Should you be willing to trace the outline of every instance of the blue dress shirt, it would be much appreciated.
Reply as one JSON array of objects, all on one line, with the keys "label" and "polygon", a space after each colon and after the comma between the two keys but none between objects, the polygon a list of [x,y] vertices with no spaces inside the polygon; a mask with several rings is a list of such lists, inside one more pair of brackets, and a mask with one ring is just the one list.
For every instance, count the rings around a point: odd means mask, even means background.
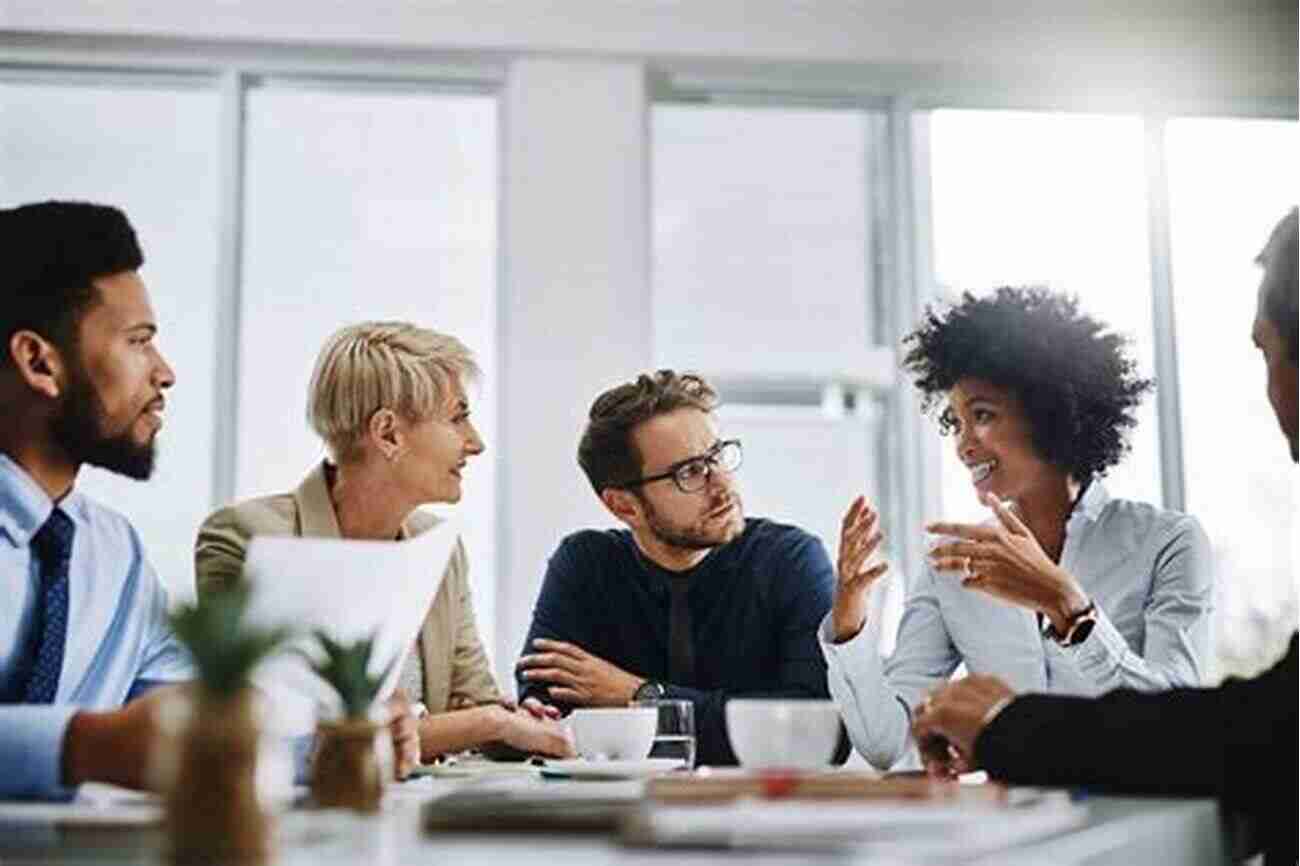
[{"label": "blue dress shirt", "polygon": [[879,634],[873,622],[845,643],[834,643],[828,614],[817,632],[828,667],[828,682],[855,747],[877,769],[902,768],[917,760],[909,732],[911,709],[963,664],[970,673],[1000,675],[1015,691],[1094,696],[1122,687],[1146,692],[1203,684],[1212,652],[1213,558],[1208,538],[1194,516],[1110,496],[1099,481],[1092,482],[1068,520],[1060,565],[1072,574],[1097,607],[1097,622],[1086,641],[1065,649],[1043,635],[1035,613],[962,586],[958,576],[925,571],[909,589],[893,655],[883,660],[877,650]]},{"label": "blue dress shirt", "polygon": [[[146,559],[140,538],[125,517],[72,490],[59,504],[76,525],[71,555],[67,639],[57,691],[51,705],[0,704],[0,796],[62,797],[71,793],[61,785],[63,740],[69,721],[77,711],[115,709],[156,684],[188,680],[193,675],[188,656],[167,627],[168,597],[164,586]],[[39,485],[9,457],[0,453],[0,599],[0,694],[7,693],[24,666],[19,654],[29,647],[40,583],[40,563],[30,547],[33,536],[56,507]]]}]

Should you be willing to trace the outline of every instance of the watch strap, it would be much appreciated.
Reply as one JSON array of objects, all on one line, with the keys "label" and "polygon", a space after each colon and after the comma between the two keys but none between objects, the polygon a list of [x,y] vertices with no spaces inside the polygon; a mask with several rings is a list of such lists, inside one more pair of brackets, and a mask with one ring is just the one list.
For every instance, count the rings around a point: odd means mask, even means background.
[{"label": "watch strap", "polygon": [[1097,619],[1097,609],[1095,601],[1090,601],[1087,607],[1073,616],[1067,626],[1064,634],[1059,633],[1049,619],[1045,619],[1044,635],[1063,647],[1073,647],[1085,641],[1095,626]]}]

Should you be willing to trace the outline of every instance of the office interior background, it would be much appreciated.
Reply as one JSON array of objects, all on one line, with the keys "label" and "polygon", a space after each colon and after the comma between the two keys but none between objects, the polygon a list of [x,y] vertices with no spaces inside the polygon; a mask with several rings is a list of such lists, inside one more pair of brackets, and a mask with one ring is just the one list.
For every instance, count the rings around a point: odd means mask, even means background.
[{"label": "office interior background", "polygon": [[141,531],[156,566],[179,600],[193,596],[192,537],[207,512],[232,499],[291,489],[323,451],[304,423],[305,388],[318,346],[335,327],[360,319],[403,318],[458,335],[476,352],[485,373],[472,405],[489,450],[469,466],[461,505],[479,628],[507,688],[550,550],[575,528],[612,525],[576,466],[575,447],[589,403],[600,390],[656,365],[700,371],[720,386],[724,430],[744,440],[746,511],[800,524],[821,536],[834,557],[841,511],[862,491],[883,508],[894,575],[876,597],[880,645],[890,650],[908,578],[921,568],[926,519],[979,514],[967,477],[897,366],[900,340],[931,301],[1006,284],[1043,283],[1078,295],[1084,306],[1132,337],[1143,369],[1158,380],[1125,462],[1106,482],[1113,493],[1193,512],[1208,530],[1218,561],[1215,679],[1264,667],[1296,626],[1295,472],[1288,472],[1249,334],[1259,273],[1252,263],[1275,220],[1297,200],[1296,4],[1287,2],[1078,4],[1051,0],[828,2],[498,2],[374,3],[10,0],[0,21],[0,205],[63,196],[124,207],[141,235],[163,350],[176,369],[156,477],[143,485],[86,469],[83,488],[124,511]]}]

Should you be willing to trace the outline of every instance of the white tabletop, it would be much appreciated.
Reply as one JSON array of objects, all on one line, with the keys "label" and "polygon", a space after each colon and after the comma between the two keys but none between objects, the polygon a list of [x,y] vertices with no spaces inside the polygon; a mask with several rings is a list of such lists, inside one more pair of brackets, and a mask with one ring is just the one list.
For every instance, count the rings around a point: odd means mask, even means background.
[{"label": "white tabletop", "polygon": [[[409,863],[434,862],[485,866],[511,862],[569,866],[652,863],[703,864],[724,861],[752,864],[815,863],[839,864],[920,862],[922,858],[894,853],[887,857],[854,848],[817,851],[716,850],[628,847],[612,835],[585,835],[427,832],[421,827],[420,807],[435,796],[455,789],[459,782],[424,778],[391,787],[379,816],[294,809],[279,816],[276,863],[288,864],[390,866]],[[1224,863],[1234,843],[1226,833],[1215,801],[1093,797],[1083,801],[1088,813],[1082,825],[982,857],[959,857],[945,862],[1134,864]],[[6,864],[123,863],[160,862],[164,832],[158,827],[117,828],[56,826],[44,820],[23,824],[0,822],[0,862]]]}]

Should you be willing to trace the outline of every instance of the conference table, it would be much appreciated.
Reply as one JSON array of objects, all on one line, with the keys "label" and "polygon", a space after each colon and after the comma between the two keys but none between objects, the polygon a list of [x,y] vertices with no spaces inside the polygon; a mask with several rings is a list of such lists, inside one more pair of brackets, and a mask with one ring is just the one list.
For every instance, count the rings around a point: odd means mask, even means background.
[{"label": "conference table", "polygon": [[[1212,864],[1235,860],[1245,842],[1245,829],[1223,815],[1215,801],[1198,799],[1157,799],[1092,796],[1072,802],[1087,816],[1073,826],[990,852],[912,855],[906,844],[885,854],[857,845],[796,849],[767,848],[725,849],[629,845],[613,833],[575,833],[427,830],[421,812],[436,797],[453,793],[466,782],[426,777],[390,787],[380,814],[365,816],[334,810],[289,809],[278,817],[275,863],[287,864],[390,866],[415,863],[497,864],[518,862],[574,866],[602,864],[824,863],[828,864],[938,862],[974,862],[1020,864]],[[0,803],[0,864],[128,864],[165,862],[165,835],[157,822],[127,827],[42,818],[17,818]]]}]

